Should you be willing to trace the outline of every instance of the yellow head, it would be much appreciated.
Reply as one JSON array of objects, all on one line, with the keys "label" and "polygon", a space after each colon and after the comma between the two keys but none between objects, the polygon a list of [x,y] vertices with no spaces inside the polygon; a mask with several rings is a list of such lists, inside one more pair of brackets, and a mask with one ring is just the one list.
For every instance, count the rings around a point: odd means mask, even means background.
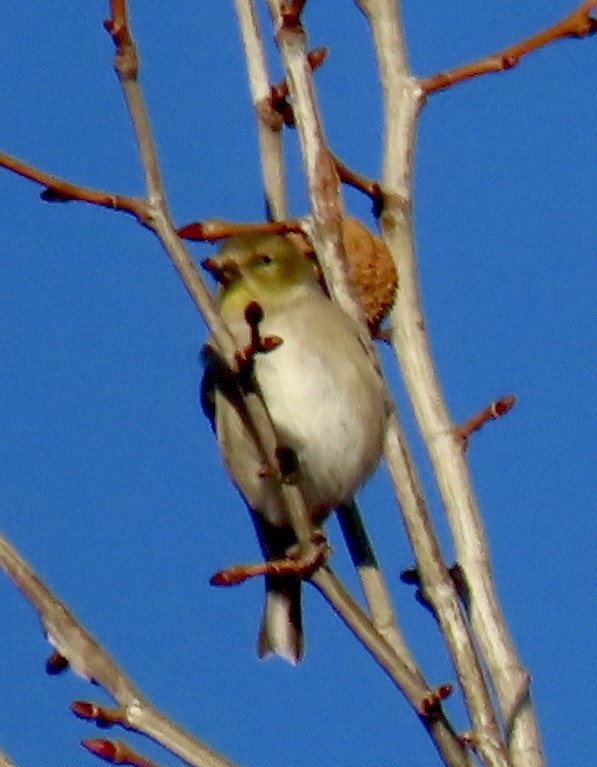
[{"label": "yellow head", "polygon": [[251,234],[235,236],[227,240],[216,255],[203,261],[203,266],[214,275],[221,286],[218,295],[223,311],[231,314],[242,313],[249,302],[256,301],[266,311],[288,302],[292,298],[322,290],[317,280],[314,264],[303,255],[286,236],[272,234]]}]

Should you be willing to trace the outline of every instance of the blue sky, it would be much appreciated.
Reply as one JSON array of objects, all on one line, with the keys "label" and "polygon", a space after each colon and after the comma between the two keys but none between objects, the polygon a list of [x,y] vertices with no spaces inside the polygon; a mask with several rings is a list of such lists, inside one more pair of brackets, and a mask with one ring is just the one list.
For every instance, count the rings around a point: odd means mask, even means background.
[{"label": "blue sky", "polygon": [[[308,651],[300,668],[256,660],[253,650],[263,588],[257,581],[229,591],[209,588],[208,576],[228,563],[254,560],[258,551],[243,506],[224,476],[210,430],[198,409],[199,354],[206,330],[156,242],[130,218],[83,205],[41,203],[36,186],[1,171],[0,348],[0,528],[161,709],[241,765],[389,763],[430,767],[439,761],[405,702],[312,589],[304,595]],[[415,180],[416,236],[428,329],[449,408],[457,423],[503,392],[519,396],[515,411],[474,438],[468,456],[490,541],[497,587],[519,653],[533,676],[533,690],[549,764],[586,765],[592,756],[595,608],[594,440],[597,60],[594,40],[560,42],[536,53],[510,73],[487,76],[432,97],[419,120]],[[233,3],[142,3],[131,0],[133,31],[141,52],[142,81],[176,223],[207,217],[250,220],[264,216],[256,139]],[[140,194],[141,177],[119,88],[111,69],[112,43],[101,27],[108,2],[33,1],[4,8],[0,92],[0,148],[81,184]],[[8,581],[1,579],[0,744],[20,767],[92,763],[77,741],[101,734],[66,711],[73,698],[103,699],[101,693],[70,674],[52,680],[42,673],[47,650],[34,613]],[[366,23],[351,2],[312,0],[305,14],[311,45],[329,45],[331,54],[316,79],[329,142],[346,163],[373,177],[380,171],[380,101]],[[570,11],[572,0],[469,2],[405,3],[404,18],[414,73],[425,74],[475,58],[526,36]],[[417,606],[398,574],[412,562],[383,469],[361,493],[362,506],[409,638],[427,678],[438,683],[454,678],[431,617]],[[412,437],[447,558],[451,557],[445,523],[392,359],[384,354],[393,388]],[[292,213],[306,211],[295,137],[288,134]],[[354,584],[334,521],[329,523],[335,565]],[[130,741],[165,765],[177,760],[131,736]],[[349,190],[346,207],[365,218],[369,205]],[[456,696],[447,707],[459,727],[466,724]],[[270,45],[273,77],[281,73]],[[195,244],[198,259],[211,249]]]}]

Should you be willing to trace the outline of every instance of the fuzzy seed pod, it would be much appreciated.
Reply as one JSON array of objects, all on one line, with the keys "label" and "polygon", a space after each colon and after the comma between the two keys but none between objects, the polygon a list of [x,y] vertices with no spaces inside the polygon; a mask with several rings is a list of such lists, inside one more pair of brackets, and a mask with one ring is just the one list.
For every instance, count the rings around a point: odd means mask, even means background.
[{"label": "fuzzy seed pod", "polygon": [[[390,253],[382,239],[373,233],[355,217],[345,216],[342,225],[344,246],[351,277],[356,288],[371,335],[375,337],[381,323],[393,304],[398,283],[397,272]],[[291,234],[288,237],[303,254],[315,262],[322,287],[326,287],[323,277],[311,244],[303,235]]]},{"label": "fuzzy seed pod", "polygon": [[392,257],[382,239],[374,234],[356,218],[346,216],[343,221],[343,238],[346,255],[371,334],[375,335],[382,321],[393,304],[398,282],[398,277]]}]

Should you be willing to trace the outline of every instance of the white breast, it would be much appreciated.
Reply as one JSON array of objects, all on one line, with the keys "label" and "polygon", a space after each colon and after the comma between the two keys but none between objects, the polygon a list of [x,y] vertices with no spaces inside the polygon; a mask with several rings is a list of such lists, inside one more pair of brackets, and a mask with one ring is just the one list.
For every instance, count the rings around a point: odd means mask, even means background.
[{"label": "white breast", "polygon": [[381,379],[358,337],[360,330],[338,307],[323,296],[317,301],[299,302],[280,313],[265,317],[261,329],[262,333],[279,335],[283,340],[282,345],[268,353],[258,355],[255,364],[255,374],[282,444],[295,452],[299,463],[299,481],[309,509],[314,517],[323,515],[342,502],[348,500],[376,466],[382,450],[386,414],[385,395]]}]

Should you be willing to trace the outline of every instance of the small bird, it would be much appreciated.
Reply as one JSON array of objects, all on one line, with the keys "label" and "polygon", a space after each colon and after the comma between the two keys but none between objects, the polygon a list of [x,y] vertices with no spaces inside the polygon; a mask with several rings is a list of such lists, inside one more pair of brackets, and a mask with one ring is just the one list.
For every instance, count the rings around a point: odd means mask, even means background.
[{"label": "small bird", "polygon": [[[251,329],[245,315],[247,306],[256,301],[262,314],[258,327],[261,338],[276,337],[279,343],[267,351],[256,353],[252,360],[252,376],[266,404],[281,446],[295,458],[293,478],[301,489],[310,518],[316,526],[337,506],[348,501],[378,465],[382,451],[386,424],[390,406],[380,371],[363,340],[367,331],[326,295],[320,284],[314,266],[285,235],[253,234],[230,237],[216,254],[202,263],[219,283],[218,300],[222,315],[241,350],[250,345]],[[264,472],[258,451],[241,417],[229,384],[208,358],[202,386],[202,403],[212,421],[227,470],[248,505],[265,559],[281,559],[294,539],[287,514],[280,504],[277,480]],[[266,603],[256,649],[260,658],[274,653],[295,664],[302,658],[303,646],[299,579],[291,576],[266,576]]]}]

